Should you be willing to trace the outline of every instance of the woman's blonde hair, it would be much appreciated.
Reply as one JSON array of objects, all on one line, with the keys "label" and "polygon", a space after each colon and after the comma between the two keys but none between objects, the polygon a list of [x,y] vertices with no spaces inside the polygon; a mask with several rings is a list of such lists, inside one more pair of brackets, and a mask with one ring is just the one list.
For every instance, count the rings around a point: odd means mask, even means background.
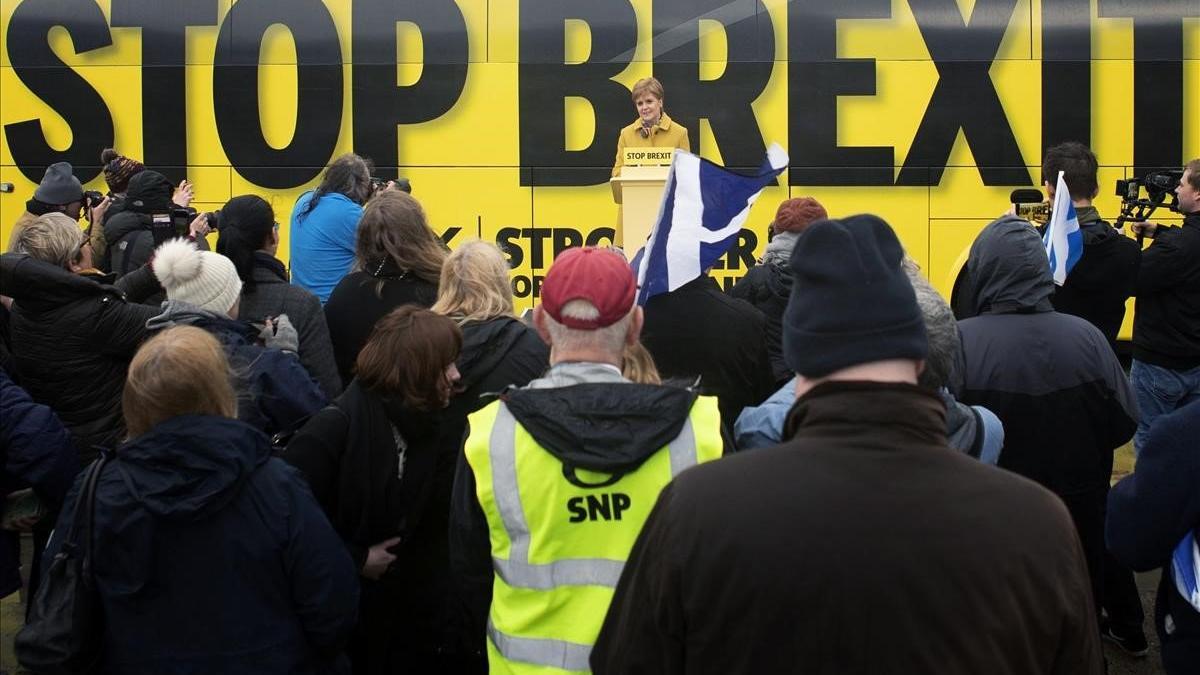
[{"label": "woman's blonde hair", "polygon": [[28,254],[32,258],[66,269],[79,260],[82,247],[87,239],[79,224],[63,213],[52,212],[40,216],[15,231],[10,242],[10,247],[13,252]]},{"label": "woman's blonde hair", "polygon": [[635,83],[631,91],[633,101],[636,102],[638,98],[644,94],[649,93],[661,101],[664,99],[664,89],[662,84],[654,77],[648,77],[639,80]]},{"label": "woman's blonde hair", "polygon": [[442,268],[437,300],[431,309],[460,323],[472,320],[482,321],[502,316],[514,316],[514,307],[508,265],[502,252],[496,245],[476,239],[463,243],[447,257]]},{"label": "woman's blonde hair", "polygon": [[626,346],[622,358],[622,374],[626,379],[639,384],[661,384],[661,378],[651,355],[644,345],[639,341]]},{"label": "woman's blonde hair", "polygon": [[122,397],[122,408],[129,438],[140,436],[162,422],[181,415],[206,415],[236,418],[236,399],[227,358],[218,340],[205,330],[191,326],[178,326],[166,330],[148,340],[137,352],[131,362]]},{"label": "woman's blonde hair", "polygon": [[425,214],[419,202],[406,193],[398,191],[386,191],[378,194],[367,203],[357,229],[355,269],[375,274],[390,261],[403,273],[410,273],[432,284],[437,284],[447,252],[441,241],[428,225]]}]

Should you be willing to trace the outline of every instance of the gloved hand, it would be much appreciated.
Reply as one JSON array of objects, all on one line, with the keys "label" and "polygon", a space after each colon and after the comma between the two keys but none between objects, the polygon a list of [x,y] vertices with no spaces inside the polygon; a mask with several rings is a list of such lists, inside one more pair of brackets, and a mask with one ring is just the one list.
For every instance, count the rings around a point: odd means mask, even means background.
[{"label": "gloved hand", "polygon": [[283,351],[298,352],[298,343],[299,339],[297,331],[286,314],[282,314],[275,319],[267,319],[264,327],[258,336],[263,340],[266,347],[279,349]]}]

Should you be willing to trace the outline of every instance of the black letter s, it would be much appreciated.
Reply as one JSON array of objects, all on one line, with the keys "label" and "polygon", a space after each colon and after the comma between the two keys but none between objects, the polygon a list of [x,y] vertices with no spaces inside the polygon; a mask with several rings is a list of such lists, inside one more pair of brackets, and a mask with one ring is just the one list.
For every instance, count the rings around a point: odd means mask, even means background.
[{"label": "black letter s", "polygon": [[569,522],[576,523],[584,521],[587,517],[587,511],[583,506],[584,498],[576,496],[568,500],[567,507],[572,515],[569,519]]},{"label": "black letter s", "polygon": [[5,125],[6,138],[15,163],[26,177],[35,183],[41,180],[45,167],[59,161],[71,162],[80,181],[88,182],[100,173],[99,152],[113,144],[114,132],[111,112],[95,88],[59,58],[49,44],[48,33],[55,26],[63,26],[70,35],[77,54],[111,46],[111,35],[104,14],[93,0],[27,0],[18,5],[12,14],[6,37],[10,59],[15,73],[28,89],[63,117],[72,131],[72,144],[64,151],[57,151],[47,144],[39,118]]}]

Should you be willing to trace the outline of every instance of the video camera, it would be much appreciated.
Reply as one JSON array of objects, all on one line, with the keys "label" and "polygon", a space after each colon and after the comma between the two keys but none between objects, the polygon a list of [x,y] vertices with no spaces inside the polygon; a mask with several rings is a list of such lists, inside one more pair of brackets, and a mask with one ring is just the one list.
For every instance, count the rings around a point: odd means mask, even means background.
[{"label": "video camera", "polygon": [[394,180],[372,176],[370,179],[372,195],[385,188],[390,181],[395,183],[397,188],[404,192],[411,194],[412,190],[410,180],[403,177],[399,177]]},{"label": "video camera", "polygon": [[[1151,172],[1140,178],[1134,178],[1116,181],[1116,194],[1122,198],[1121,210],[1115,226],[1120,229],[1126,221],[1145,221],[1166,202],[1166,206],[1169,210],[1178,212],[1178,197],[1175,192],[1181,181],[1183,173],[1183,169],[1168,169]],[[1147,197],[1142,198],[1141,193],[1144,188]]]}]

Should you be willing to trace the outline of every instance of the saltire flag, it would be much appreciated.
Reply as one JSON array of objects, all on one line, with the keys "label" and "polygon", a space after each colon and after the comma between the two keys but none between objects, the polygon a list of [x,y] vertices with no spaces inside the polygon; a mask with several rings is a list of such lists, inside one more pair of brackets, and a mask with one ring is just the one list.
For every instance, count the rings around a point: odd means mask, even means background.
[{"label": "saltire flag", "polygon": [[1060,171],[1058,177],[1051,217],[1043,236],[1043,241],[1049,260],[1055,285],[1060,286],[1064,284],[1068,275],[1083,254],[1083,236],[1068,188],[1064,178],[1064,172]]},{"label": "saltire flag", "polygon": [[1196,532],[1188,533],[1177,547],[1172,557],[1173,574],[1177,590],[1196,610],[1200,612],[1200,549],[1197,545]]},{"label": "saltire flag", "polygon": [[749,214],[750,208],[765,187],[773,182],[788,165],[788,154],[777,144],[772,144],[762,165],[755,174],[747,176],[733,172],[691,153],[675,149],[657,220],[644,247],[637,253],[631,264],[638,281],[637,303],[642,306],[655,295],[672,291],[697,278],[714,264],[733,245]]}]

